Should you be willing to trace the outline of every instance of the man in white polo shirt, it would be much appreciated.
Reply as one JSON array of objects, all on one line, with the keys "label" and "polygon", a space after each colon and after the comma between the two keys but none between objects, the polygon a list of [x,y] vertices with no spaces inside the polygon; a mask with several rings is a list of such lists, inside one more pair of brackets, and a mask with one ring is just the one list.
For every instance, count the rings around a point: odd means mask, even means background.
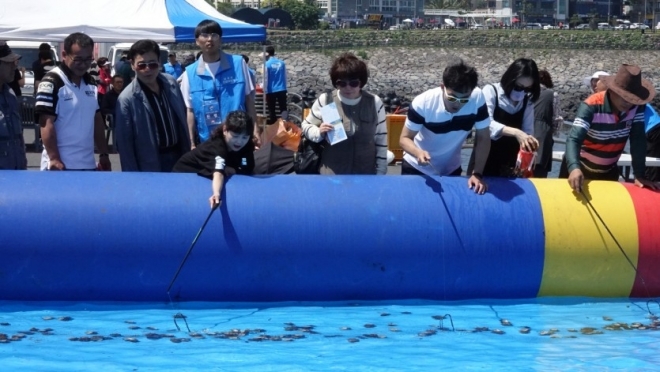
[{"label": "man in white polo shirt", "polygon": [[64,40],[61,65],[46,74],[37,89],[35,113],[39,115],[39,120],[44,148],[42,155],[41,170],[93,170],[97,168],[94,153],[94,144],[100,152],[99,163],[101,170],[111,170],[111,166],[104,134],[105,126],[99,110],[97,98],[97,88],[93,79],[87,72],[93,60],[93,39],[82,33],[73,33]]},{"label": "man in white polo shirt", "polygon": [[477,139],[474,150],[476,158],[475,168],[468,180],[468,186],[478,194],[482,194],[487,191],[487,185],[481,175],[490,151],[490,137],[489,128],[490,120],[482,91],[477,87],[478,75],[474,68],[466,65],[462,60],[445,68],[443,75],[443,82],[441,86],[427,91],[416,97],[411,104],[400,138],[400,145],[405,152],[402,164],[402,175],[421,175],[460,176],[462,172],[461,163],[461,148],[470,131],[475,127]]}]

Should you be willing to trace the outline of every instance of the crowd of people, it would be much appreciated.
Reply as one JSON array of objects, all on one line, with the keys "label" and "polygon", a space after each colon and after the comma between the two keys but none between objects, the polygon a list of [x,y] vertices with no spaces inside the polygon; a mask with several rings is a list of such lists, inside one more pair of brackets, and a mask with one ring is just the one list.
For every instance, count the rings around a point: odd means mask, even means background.
[{"label": "crowd of people", "polygon": [[[93,59],[94,41],[84,33],[74,33],[64,39],[61,64],[54,64],[49,45],[44,43],[33,66],[35,77],[35,110],[43,144],[41,170],[77,171],[112,170],[105,136],[106,118],[111,116],[122,172],[193,172],[212,180],[211,207],[221,204],[223,185],[232,174],[252,174],[255,168],[254,152],[262,144],[255,111],[256,74],[248,66],[247,57],[222,51],[222,28],[216,21],[204,20],[195,29],[195,41],[201,51],[197,58],[180,64],[175,53],[169,53],[169,61],[161,69],[159,44],[151,40],[137,40],[114,67],[117,74],[111,76],[108,58]],[[547,176],[552,164],[553,135],[563,122],[551,75],[530,59],[521,58],[513,62],[498,81],[478,88],[478,71],[460,59],[444,68],[441,85],[422,93],[412,100],[399,140],[404,155],[401,167],[402,175],[462,176],[461,147],[474,129],[474,146],[466,172],[468,187],[480,195],[488,191],[487,177]],[[566,151],[559,173],[576,192],[582,189],[584,180],[619,180],[618,161],[629,139],[635,185],[656,190],[660,187],[658,169],[645,167],[645,156],[660,156],[660,117],[648,103],[655,97],[655,90],[636,65],[624,65],[612,76],[601,70],[585,80],[593,92],[580,106],[566,142]],[[342,53],[331,64],[329,74],[333,88],[320,95],[301,124],[304,139],[319,144],[317,173],[327,175],[388,173],[386,112],[380,97],[363,90],[370,77],[366,63],[351,53]],[[16,68],[19,57],[4,42],[0,42],[0,169],[23,169],[27,167],[17,96],[10,84],[23,76]],[[275,126],[278,116],[287,120],[287,85],[286,66],[270,45],[266,48],[263,88],[269,113],[267,123]],[[534,153],[532,171],[520,173],[521,158]],[[99,152],[98,164],[94,152]]]}]

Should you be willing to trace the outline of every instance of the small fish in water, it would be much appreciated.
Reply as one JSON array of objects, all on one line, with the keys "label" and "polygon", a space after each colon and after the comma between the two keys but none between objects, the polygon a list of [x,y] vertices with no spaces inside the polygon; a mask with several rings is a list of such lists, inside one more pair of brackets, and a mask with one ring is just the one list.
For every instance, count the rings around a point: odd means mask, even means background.
[{"label": "small fish in water", "polygon": [[521,328],[520,328],[519,332],[522,334],[529,334],[531,330],[531,328],[526,326],[525,326]]},{"label": "small fish in water", "polygon": [[150,326],[145,328],[148,330],[158,330],[158,328]]},{"label": "small fish in water", "polygon": [[389,316],[392,314],[388,313],[384,312],[386,313],[381,313],[380,316],[383,317]]},{"label": "small fish in water", "polygon": [[127,337],[123,339],[125,340],[124,341],[130,342],[132,343],[136,343],[140,341],[137,338],[133,337]]},{"label": "small fish in water", "polygon": [[73,319],[72,317],[68,316],[63,316],[58,318],[59,321],[72,321]]},{"label": "small fish in water", "polygon": [[42,319],[46,321],[49,321],[55,319],[54,317],[50,316],[43,316]]},{"label": "small fish in water", "polygon": [[400,313],[406,315],[411,315],[412,313],[413,312],[405,311]]},{"label": "small fish in water", "polygon": [[160,340],[158,339],[162,338],[160,334],[156,333],[149,333],[145,334],[145,336],[147,339],[154,340]]},{"label": "small fish in water", "polygon": [[90,335],[97,335],[98,333],[97,331],[93,331],[89,330],[91,331],[86,331],[85,334]]},{"label": "small fish in water", "polygon": [[374,324],[366,323],[368,324],[364,324],[364,327],[367,328],[374,328],[377,326]]},{"label": "small fish in water", "polygon": [[124,322],[124,323],[129,324],[136,324],[136,322],[131,320],[127,320],[125,321]]},{"label": "small fish in water", "polygon": [[613,319],[611,317],[607,316],[603,316],[602,319],[605,321],[612,321]]},{"label": "small fish in water", "polygon": [[180,338],[170,338],[170,341],[174,343],[181,343],[182,341],[182,339]]},{"label": "small fish in water", "polygon": [[566,330],[569,332],[573,332],[571,333],[578,332],[578,330],[576,329],[570,328]]},{"label": "small fish in water", "polygon": [[2,333],[0,333],[0,340],[7,340],[8,338],[8,336],[6,334]]},{"label": "small fish in water", "polygon": [[6,339],[0,339],[0,344],[5,344],[10,343],[10,340]]},{"label": "small fish in water", "polygon": [[490,332],[496,334],[501,335],[505,334],[505,332],[499,329],[494,329]]},{"label": "small fish in water", "polygon": [[501,319],[501,321],[500,321],[502,326],[513,326],[513,325],[509,320],[505,319]]},{"label": "small fish in water", "polygon": [[77,337],[70,337],[69,340],[72,341],[79,341],[79,338]]},{"label": "small fish in water", "polygon": [[349,338],[346,340],[350,343],[355,343],[359,342],[359,339],[355,338]]},{"label": "small fish in water", "polygon": [[474,330],[474,332],[486,332],[490,330],[488,327],[476,327]]},{"label": "small fish in water", "polygon": [[389,331],[394,332],[401,332],[400,329],[399,329],[395,327],[391,327],[390,326]]},{"label": "small fish in water", "polygon": [[352,329],[351,327],[344,326],[339,328],[341,329],[339,330],[344,331],[348,331]]},{"label": "small fish in water", "polygon": [[0,326],[10,326],[10,323],[5,322],[1,322],[3,323],[0,323]]},{"label": "small fish in water", "polygon": [[134,325],[127,327],[132,330],[136,330],[141,328],[141,327]]},{"label": "small fish in water", "polygon": [[112,337],[116,337],[118,338],[123,336],[119,333],[113,333],[109,335]]}]

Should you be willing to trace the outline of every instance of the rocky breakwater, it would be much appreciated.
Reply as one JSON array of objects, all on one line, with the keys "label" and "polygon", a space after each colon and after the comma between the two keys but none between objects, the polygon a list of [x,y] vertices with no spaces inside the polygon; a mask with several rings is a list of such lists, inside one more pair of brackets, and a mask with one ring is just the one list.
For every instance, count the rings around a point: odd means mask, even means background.
[{"label": "rocky breakwater", "polygon": [[[508,66],[516,59],[522,57],[534,59],[540,68],[548,70],[553,79],[556,91],[560,94],[562,109],[567,120],[572,120],[579,104],[588,94],[588,88],[582,84],[582,79],[598,70],[603,70],[614,74],[622,63],[632,63],[640,65],[646,78],[660,86],[660,51],[632,51],[520,49],[460,48],[427,47],[421,48],[388,47],[361,49],[345,49],[355,53],[367,62],[370,72],[370,77],[367,89],[375,93],[393,91],[399,95],[411,99],[416,95],[441,83],[442,73],[446,65],[459,58],[474,66],[480,75],[479,86],[498,82]],[[312,89],[319,93],[331,87],[329,71],[333,58],[344,50],[334,50],[325,52],[281,51],[276,55],[287,63],[287,67],[290,92],[300,92],[306,89]],[[259,52],[247,52],[251,59],[250,66],[258,70]],[[660,98],[653,101],[656,108],[660,102]]]}]

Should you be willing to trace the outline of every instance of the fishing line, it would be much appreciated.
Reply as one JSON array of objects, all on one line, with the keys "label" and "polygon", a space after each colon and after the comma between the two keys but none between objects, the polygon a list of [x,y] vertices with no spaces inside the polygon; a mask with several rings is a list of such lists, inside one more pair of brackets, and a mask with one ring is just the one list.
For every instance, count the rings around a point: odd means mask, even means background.
[{"label": "fishing line", "polygon": [[[638,269],[626,253],[607,225],[589,200],[587,196],[581,188],[580,192],[587,204],[591,209],[614,241],[621,252],[635,272],[640,279],[645,290],[647,294],[647,297],[651,298],[651,296],[643,276],[641,274]],[[650,315],[654,316],[654,313],[650,309],[649,302],[656,302],[660,307],[660,303],[654,300],[648,300],[646,304],[647,306],[647,310]]]}]

